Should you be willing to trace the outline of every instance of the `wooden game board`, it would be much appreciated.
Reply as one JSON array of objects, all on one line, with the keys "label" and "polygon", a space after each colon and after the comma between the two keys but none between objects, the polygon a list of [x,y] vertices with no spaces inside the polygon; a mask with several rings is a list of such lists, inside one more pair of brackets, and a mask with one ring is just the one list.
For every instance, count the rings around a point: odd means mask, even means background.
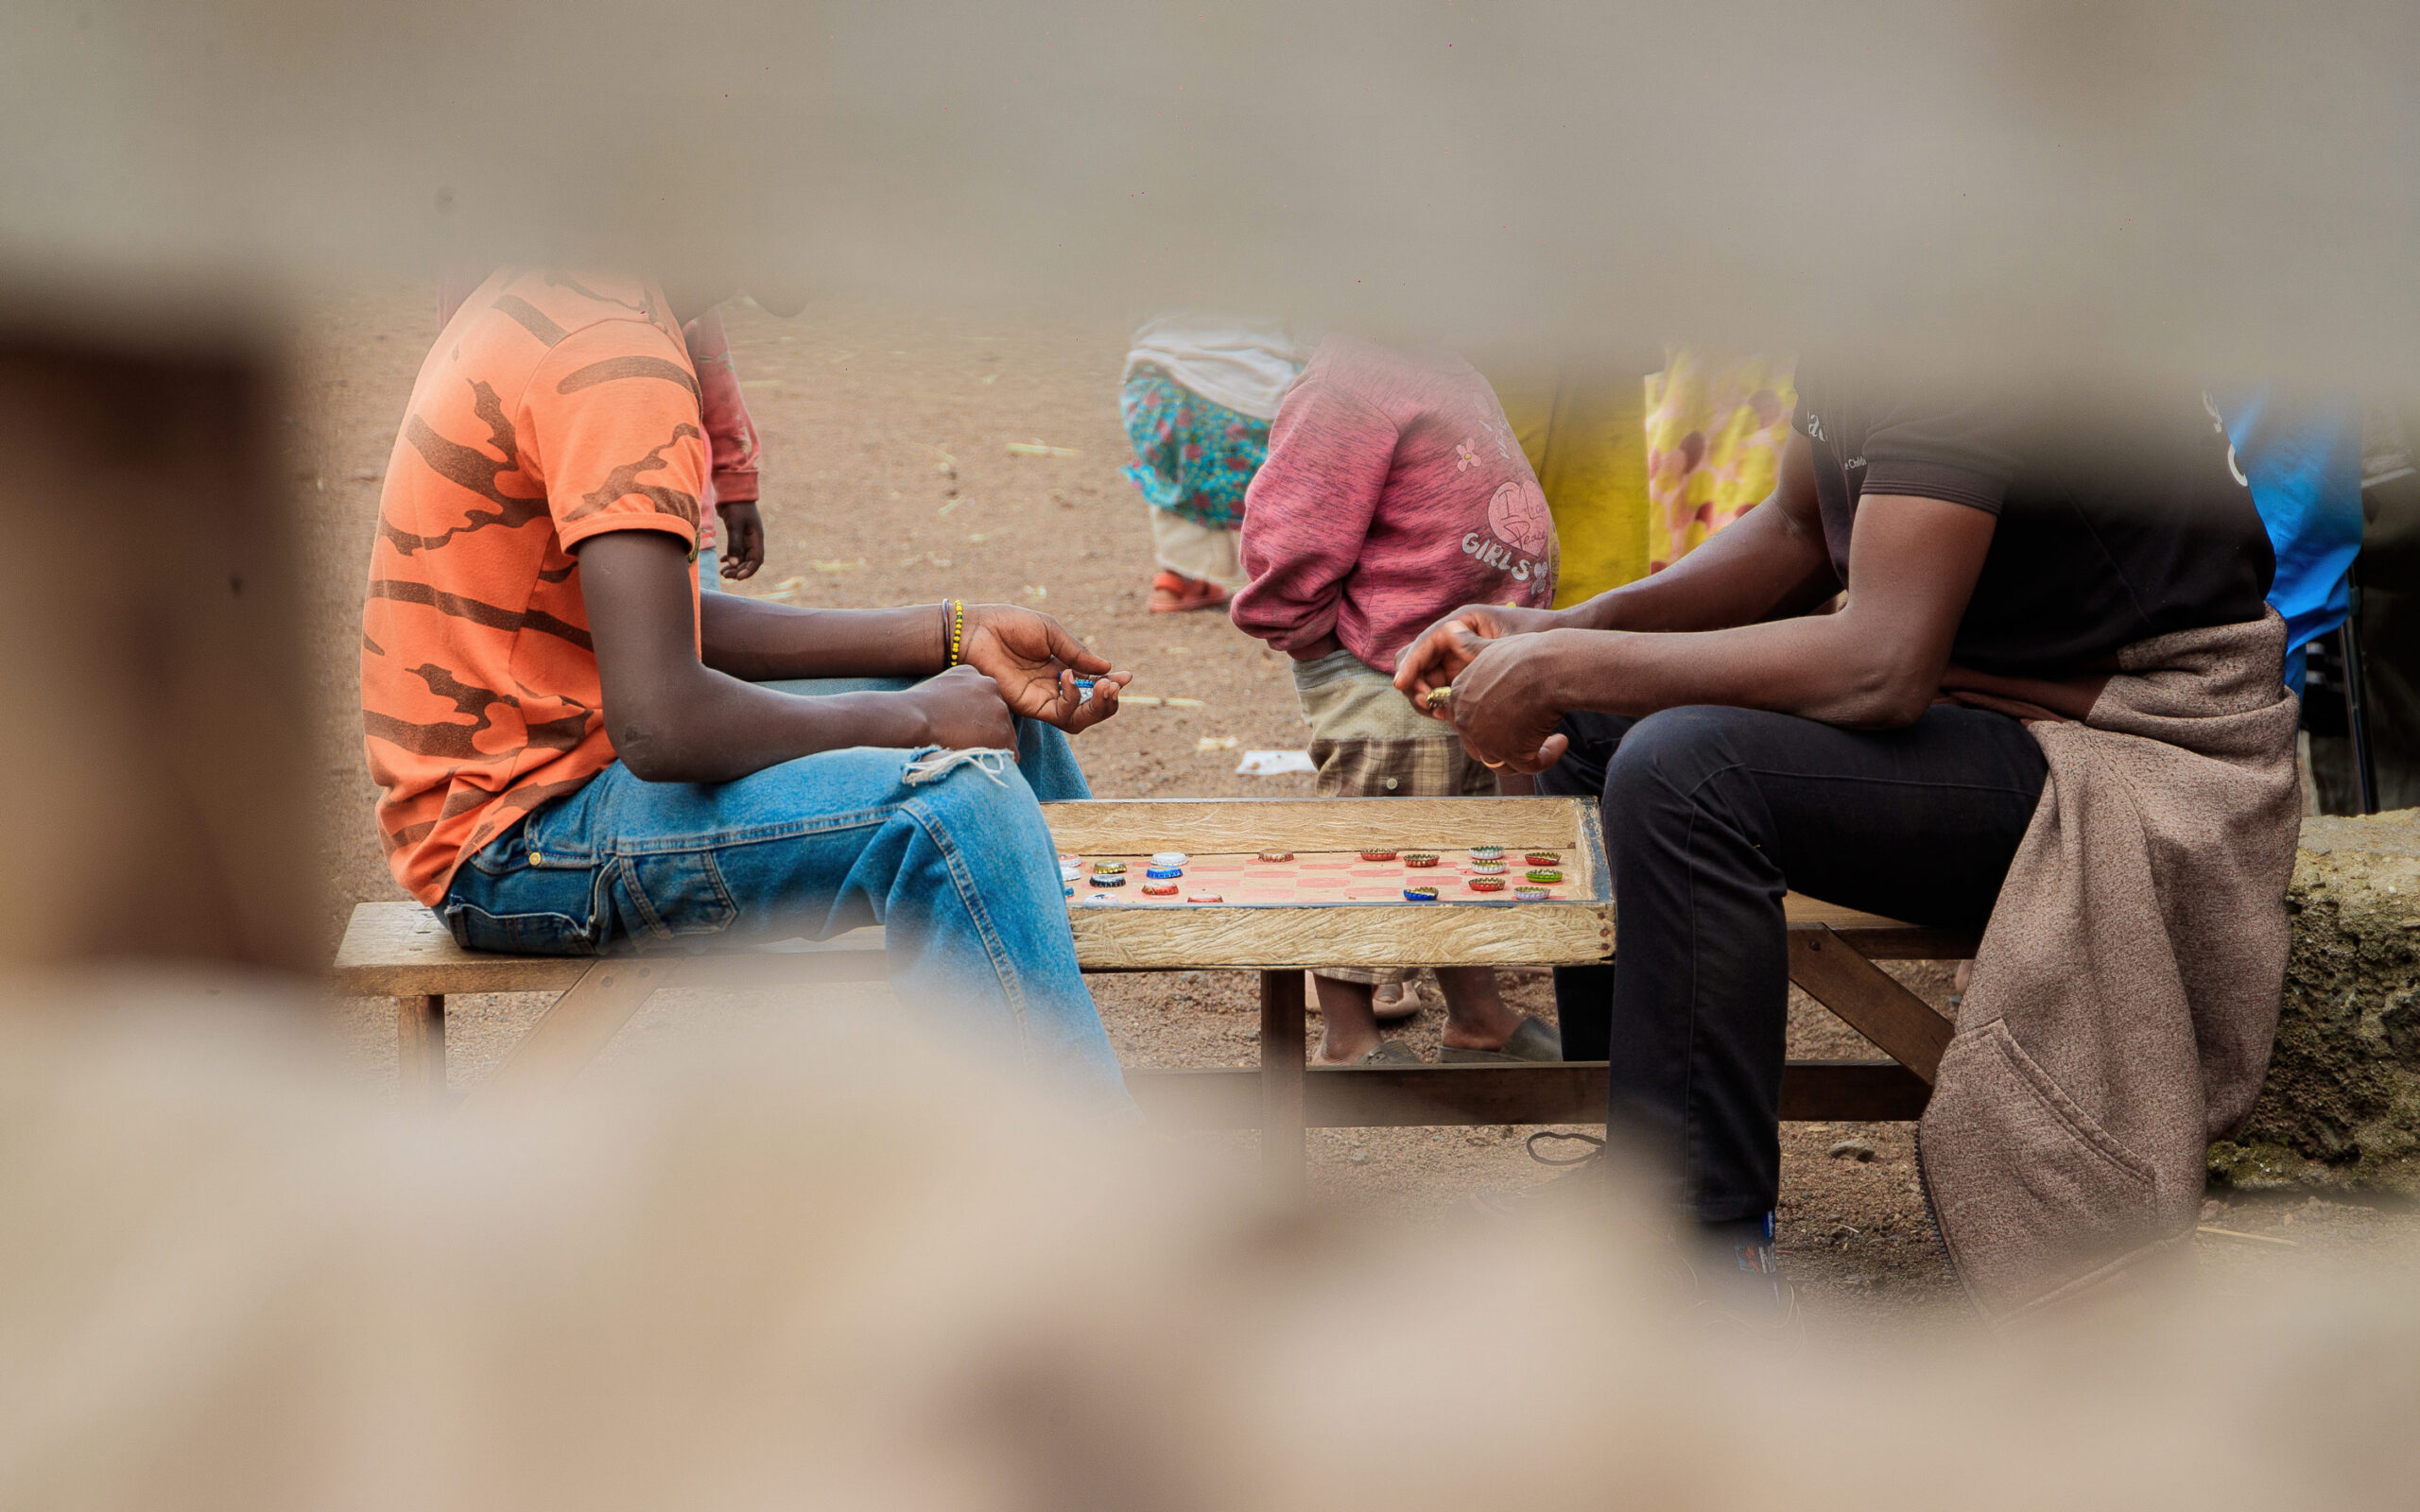
[{"label": "wooden game board", "polygon": [[[1438,888],[1438,902],[1470,902],[1510,907],[1525,905],[1512,887],[1546,885],[1550,901],[1573,896],[1569,858],[1558,850],[1554,869],[1562,871],[1564,881],[1552,885],[1530,884],[1525,874],[1530,868],[1519,851],[1509,852],[1494,880],[1502,885],[1497,891],[1473,890],[1471,881],[1479,875],[1466,850],[1441,852],[1436,866],[1417,868],[1399,860],[1377,862],[1364,861],[1357,851],[1298,852],[1288,862],[1263,862],[1253,853],[1193,855],[1183,868],[1172,898],[1146,895],[1148,855],[1084,856],[1086,865],[1112,858],[1127,865],[1125,885],[1106,891],[1113,906],[1176,908],[1216,906],[1188,901],[1197,895],[1214,895],[1226,906],[1327,906],[1347,903],[1431,906],[1404,898],[1404,889],[1425,885]],[[1070,906],[1090,907],[1089,899],[1105,894],[1078,876]]]},{"label": "wooden game board", "polygon": [[[1602,961],[1611,951],[1613,908],[1607,867],[1590,805],[1577,799],[1098,800],[1043,806],[1059,851],[1095,860],[1123,859],[1128,879],[1112,906],[1084,906],[1090,889],[1080,877],[1069,912],[1080,961],[1093,971],[1303,966],[1550,965]],[[1526,883],[1523,850],[1555,850],[1564,876],[1545,902],[1519,902],[1511,889]],[[1140,893],[1150,854],[1183,850],[1190,859],[1175,898],[1151,900]],[[1504,892],[1470,891],[1468,850],[1484,844],[1507,849]],[[1361,849],[1432,851],[1442,862],[1429,869],[1359,860]],[[1425,884],[1440,888],[1436,902],[1409,902],[1401,890]],[[1294,851],[1290,863],[1260,863],[1255,855],[1262,849]],[[1195,893],[1218,893],[1219,903],[1189,903]]]}]

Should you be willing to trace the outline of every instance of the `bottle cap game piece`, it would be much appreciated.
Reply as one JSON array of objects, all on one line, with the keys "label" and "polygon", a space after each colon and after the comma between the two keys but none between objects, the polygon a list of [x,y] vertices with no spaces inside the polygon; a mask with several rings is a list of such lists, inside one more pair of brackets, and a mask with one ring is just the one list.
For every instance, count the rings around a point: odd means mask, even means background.
[{"label": "bottle cap game piece", "polygon": [[1467,883],[1471,890],[1480,892],[1491,892],[1502,890],[1506,885],[1502,878],[1494,876],[1474,876]]},{"label": "bottle cap game piece", "polygon": [[1540,850],[1526,852],[1525,859],[1530,866],[1553,866],[1560,863],[1560,853],[1552,850]]},{"label": "bottle cap game piece", "polygon": [[1478,862],[1473,864],[1469,868],[1472,874],[1478,876],[1499,876],[1507,870],[1506,865],[1496,862]]},{"label": "bottle cap game piece", "polygon": [[1515,887],[1513,891],[1516,899],[1522,902],[1540,902],[1551,898],[1551,890],[1546,886],[1525,885]]},{"label": "bottle cap game piece", "polygon": [[1184,867],[1189,859],[1186,853],[1175,851],[1161,851],[1153,854],[1150,859],[1153,865],[1161,867]]},{"label": "bottle cap game piece", "polygon": [[1161,880],[1177,878],[1184,874],[1181,867],[1170,865],[1154,865],[1146,868],[1147,878]]},{"label": "bottle cap game piece", "polygon": [[1468,853],[1474,861],[1490,862],[1500,860],[1505,853],[1504,847],[1489,845],[1469,848]]},{"label": "bottle cap game piece", "polygon": [[[1108,874],[1121,874],[1127,870],[1127,864],[1122,860],[1105,860],[1093,863],[1093,869],[1096,873]],[[1548,860],[1555,859],[1549,856]]]},{"label": "bottle cap game piece", "polygon": [[1403,888],[1405,900],[1414,902],[1428,902],[1435,901],[1439,895],[1437,887],[1428,885],[1419,885]]},{"label": "bottle cap game piece", "polygon": [[1453,696],[1453,688],[1449,685],[1432,688],[1425,696],[1426,705],[1432,710],[1442,707],[1450,701]]},{"label": "bottle cap game piece", "polygon": [[1527,871],[1526,876],[1531,884],[1555,884],[1563,881],[1563,874],[1559,869],[1546,868],[1536,868]]},{"label": "bottle cap game piece", "polygon": [[1108,893],[1095,892],[1082,901],[1084,906],[1094,907],[1113,905],[1118,901]]},{"label": "bottle cap game piece", "polygon": [[1190,903],[1219,903],[1224,902],[1222,895],[1216,893],[1199,893],[1187,896],[1186,902]]},{"label": "bottle cap game piece", "polygon": [[1274,863],[1291,861],[1293,857],[1293,851],[1283,850],[1264,850],[1257,852],[1257,860],[1264,863]]},{"label": "bottle cap game piece", "polygon": [[1402,854],[1402,861],[1407,867],[1417,868],[1426,868],[1438,866],[1440,857],[1435,853],[1419,851],[1407,851]]},{"label": "bottle cap game piece", "polygon": [[1360,859],[1366,862],[1384,862],[1397,859],[1397,851],[1387,849],[1372,849],[1360,850],[1359,855]]},{"label": "bottle cap game piece", "polygon": [[1072,898],[1075,890],[1073,881],[1063,879],[1063,896]]},{"label": "bottle cap game piece", "polygon": [[1142,895],[1157,897],[1174,897],[1180,889],[1172,883],[1146,883],[1141,889]]},{"label": "bottle cap game piece", "polygon": [[1125,885],[1127,879],[1121,874],[1115,873],[1096,872],[1088,880],[1090,885],[1098,888],[1112,888]]},{"label": "bottle cap game piece", "polygon": [[1080,854],[1074,853],[1060,853],[1057,858],[1062,868],[1069,868],[1081,867],[1084,858]]}]

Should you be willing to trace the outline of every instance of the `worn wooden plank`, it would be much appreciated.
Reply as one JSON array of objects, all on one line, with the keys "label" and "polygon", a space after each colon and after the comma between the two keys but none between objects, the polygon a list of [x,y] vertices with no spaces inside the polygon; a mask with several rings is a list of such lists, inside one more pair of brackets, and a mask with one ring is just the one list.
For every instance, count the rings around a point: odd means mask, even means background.
[{"label": "worn wooden plank", "polygon": [[1866,1038],[1931,1085],[1955,1026],[1827,927],[1811,923],[1789,933],[1789,978]]},{"label": "worn wooden plank", "polygon": [[1306,981],[1301,970],[1263,971],[1260,982],[1261,1017],[1257,1075],[1261,1094],[1257,1123],[1261,1132],[1261,1160],[1264,1182],[1269,1192],[1281,1196],[1298,1193],[1304,1185],[1306,1024]]},{"label": "worn wooden plank", "polygon": [[470,952],[460,948],[429,909],[414,902],[365,902],[354,907],[335,962],[335,984],[340,992],[360,997],[473,992],[561,991],[579,981],[592,962],[580,958],[523,956]]},{"label": "worn wooden plank", "polygon": [[1792,927],[1825,926],[1870,959],[1966,959],[1973,955],[1979,941],[1979,932],[1945,929],[1912,924],[1816,900],[1793,892],[1785,896],[1785,914]]},{"label": "worn wooden plank", "polygon": [[1905,1067],[1889,1061],[1843,1060],[1791,1061],[1786,1066],[1779,1102],[1779,1118],[1791,1122],[1860,1122],[1914,1121],[1922,1116],[1933,1088]]},{"label": "worn wooden plank", "polygon": [[1111,971],[1337,966],[1544,965],[1588,963],[1607,958],[1614,943],[1611,906],[1605,903],[1439,904],[1338,904],[1313,908],[1202,906],[1179,909],[1113,908],[1076,910],[1070,919],[1079,962],[1087,970]]},{"label": "worn wooden plank", "polygon": [[[1387,905],[1303,910],[1292,923],[1236,926],[1236,919],[1282,914],[1272,909],[1122,910],[1078,914],[1073,920],[1080,964],[1088,971],[1246,968],[1281,964],[1400,966],[1471,964],[1576,964],[1606,958],[1612,944],[1611,912],[1584,902],[1494,906],[1478,911],[1483,926],[1436,926],[1438,918],[1466,913],[1465,905],[1439,904],[1421,910]],[[335,963],[337,989],[360,997],[436,993],[562,990],[578,980],[590,962],[577,958],[502,955],[460,950],[429,911],[415,902],[366,902],[355,907]],[[1791,894],[1784,902],[1792,925],[1822,924],[1869,958],[1960,959],[1971,955],[1977,942],[1972,934],[1924,928]],[[817,945],[767,947],[767,952],[879,949],[879,930],[859,930]],[[1195,921],[1179,928],[1132,921],[1174,917]],[[774,968],[742,967],[743,973]]]},{"label": "worn wooden plank", "polygon": [[1401,849],[1450,849],[1487,844],[1578,850],[1584,828],[1595,824],[1593,802],[1570,798],[1398,799],[1101,799],[1043,804],[1043,812],[1061,850],[1080,853],[1128,854],[1170,849],[1199,853],[1247,851],[1276,845],[1303,851],[1357,850],[1378,839]]},{"label": "worn wooden plank", "polygon": [[[336,988],[349,995],[372,996],[563,990],[580,979],[595,958],[513,955],[461,950],[429,910],[414,902],[366,902],[355,906],[336,960]],[[840,968],[821,958],[835,954],[881,956],[885,933],[877,926],[848,931],[824,941],[797,940],[696,956],[648,957],[661,963],[685,962],[694,986],[764,987],[795,982],[873,980],[882,974],[877,964],[859,962]],[[834,975],[836,970],[872,974]]]},{"label": "worn wooden plank", "polygon": [[[1310,1127],[1598,1124],[1605,1117],[1607,1090],[1604,1061],[1524,1066],[1454,1065],[1312,1070],[1305,1080],[1304,1121]],[[1792,1061],[1785,1068],[1780,1115],[1789,1122],[1910,1121],[1920,1116],[1931,1090],[1907,1069],[1890,1061]],[[1126,1083],[1151,1124],[1164,1128],[1248,1128],[1259,1125],[1263,1096],[1259,1071],[1246,1068],[1198,1070],[1131,1069]]]},{"label": "worn wooden plank", "polygon": [[427,1101],[441,1099],[446,1088],[447,1064],[443,995],[411,994],[396,998],[399,1083],[406,1098]]}]

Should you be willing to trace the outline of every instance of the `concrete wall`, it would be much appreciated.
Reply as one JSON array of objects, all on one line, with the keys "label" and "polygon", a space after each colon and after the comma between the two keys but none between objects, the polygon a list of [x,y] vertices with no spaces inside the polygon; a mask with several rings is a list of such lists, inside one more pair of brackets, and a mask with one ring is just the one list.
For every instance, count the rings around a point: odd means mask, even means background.
[{"label": "concrete wall", "polygon": [[2211,1147],[2213,1177],[2244,1189],[2296,1187],[2363,1189],[2420,1195],[2420,809],[2365,817],[2307,819],[2290,900],[2294,935],[2276,1043],[2262,1097],[2238,1138]]}]

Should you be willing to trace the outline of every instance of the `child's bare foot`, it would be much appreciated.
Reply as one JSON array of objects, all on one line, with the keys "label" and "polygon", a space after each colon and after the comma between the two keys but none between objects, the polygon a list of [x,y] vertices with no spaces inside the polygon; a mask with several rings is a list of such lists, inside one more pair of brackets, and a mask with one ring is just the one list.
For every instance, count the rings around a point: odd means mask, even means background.
[{"label": "child's bare foot", "polygon": [[1441,1045],[1447,1049],[1498,1051],[1521,1026],[1525,1018],[1501,1001],[1492,968],[1440,969],[1437,974],[1446,999],[1447,1018],[1441,1034]]},{"label": "child's bare foot", "polygon": [[1221,607],[1230,600],[1229,591],[1208,580],[1189,577],[1170,570],[1157,572],[1152,583],[1148,608],[1152,613],[1169,613]]},{"label": "child's bare foot", "polygon": [[1372,1004],[1372,1015],[1380,1024],[1399,1022],[1418,1016],[1429,1003],[1417,977],[1409,980],[1383,983],[1376,988]]},{"label": "child's bare foot", "polygon": [[1354,1064],[1378,1047],[1382,1040],[1371,1010],[1373,988],[1368,985],[1315,975],[1313,979],[1322,1022],[1322,1036],[1311,1058],[1314,1065],[1338,1066]]}]

